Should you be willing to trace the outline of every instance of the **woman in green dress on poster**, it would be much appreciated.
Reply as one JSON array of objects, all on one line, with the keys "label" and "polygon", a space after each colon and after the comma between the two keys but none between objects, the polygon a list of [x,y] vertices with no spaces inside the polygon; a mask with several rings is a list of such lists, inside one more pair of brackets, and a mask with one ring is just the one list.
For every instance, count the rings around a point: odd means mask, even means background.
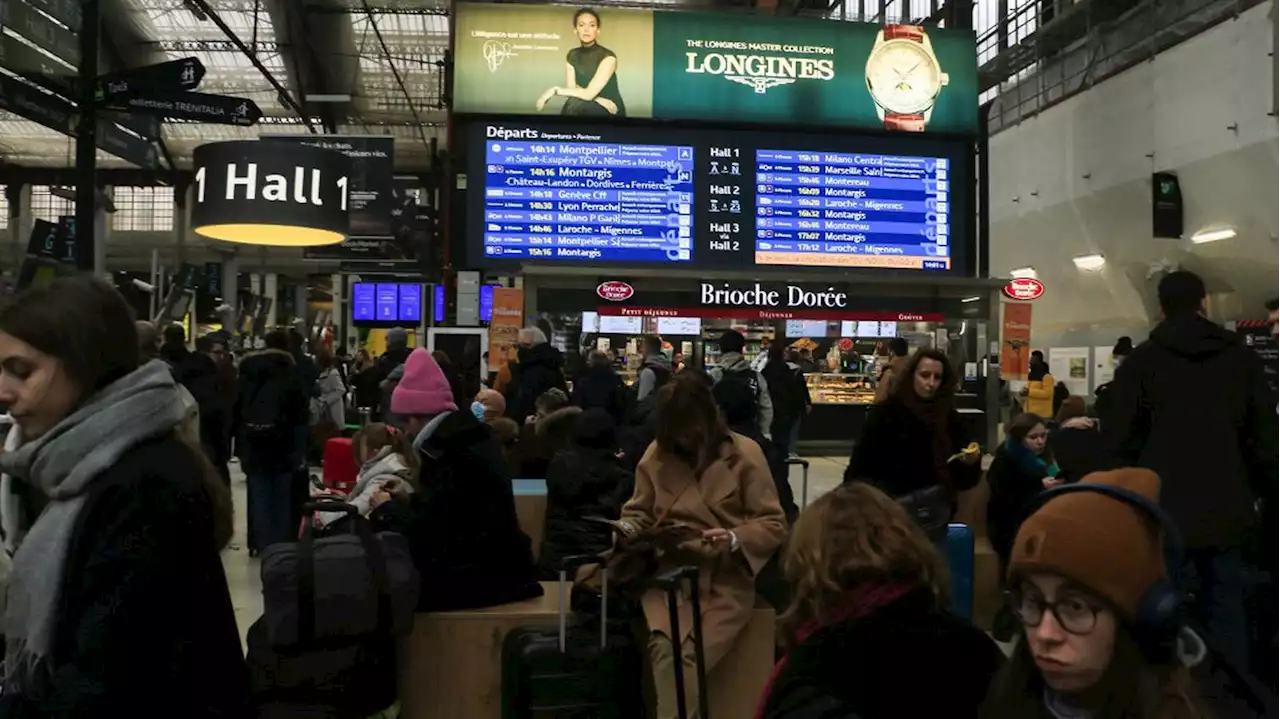
[{"label": "woman in green dress on poster", "polygon": [[569,51],[566,58],[565,85],[550,88],[540,96],[535,107],[540,112],[551,98],[558,95],[566,98],[560,114],[578,116],[608,116],[625,117],[625,105],[621,97],[616,78],[617,58],[614,52],[596,43],[602,22],[594,9],[585,8],[575,11],[573,23],[580,46]]}]

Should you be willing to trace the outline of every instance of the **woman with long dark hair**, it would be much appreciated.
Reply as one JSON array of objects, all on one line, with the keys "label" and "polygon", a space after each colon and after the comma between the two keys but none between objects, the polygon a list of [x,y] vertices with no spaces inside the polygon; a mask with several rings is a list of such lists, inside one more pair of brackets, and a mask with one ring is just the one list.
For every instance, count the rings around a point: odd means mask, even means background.
[{"label": "woman with long dark hair", "polygon": [[0,496],[0,515],[7,542],[17,547],[4,610],[5,656],[0,716],[147,716],[240,717],[247,703],[247,680],[234,613],[219,553],[231,537],[230,494],[201,450],[178,434],[184,411],[169,366],[158,359],[141,364],[132,311],[112,287],[86,276],[59,279],[19,295],[0,311],[0,402],[8,404],[21,440],[0,458],[6,476]]},{"label": "woman with long dark hair", "polygon": [[791,586],[791,605],[780,618],[780,636],[787,652],[776,668],[757,715],[761,719],[897,719],[901,717],[974,717],[1003,658],[998,647],[982,632],[949,611],[947,570],[938,553],[898,503],[866,483],[850,483],[828,492],[806,508],[795,525],[784,560],[785,573]]},{"label": "woman with long dark hair", "polygon": [[911,355],[887,400],[871,409],[852,454],[844,476],[845,481],[868,481],[903,503],[937,544],[944,540],[957,493],[971,488],[979,482],[981,453],[954,406],[954,395],[959,379],[946,354],[930,349],[921,349]]},{"label": "woman with long dark hair", "polygon": [[[1023,523],[1014,542],[1008,570],[1009,602],[1024,631],[1011,657],[989,691],[982,715],[996,719],[1037,719],[1069,717],[1100,719],[1203,719],[1216,715],[1203,704],[1188,668],[1205,660],[1205,646],[1195,635],[1178,628],[1175,616],[1156,621],[1172,607],[1157,607],[1145,597],[1168,579],[1161,522],[1157,516],[1159,478],[1149,470],[1128,469],[1089,475],[1084,482],[1047,498]],[[1136,498],[1136,502],[1118,498],[1107,491],[1117,491]],[[1088,486],[1101,486],[1101,490],[1076,491]]]},{"label": "woman with long dark hair", "polygon": [[[620,523],[631,534],[658,526],[680,525],[696,537],[661,557],[661,569],[689,565],[701,567],[700,586],[710,588],[701,595],[705,660],[708,671],[723,658],[740,631],[746,626],[755,603],[754,575],[767,563],[786,536],[786,523],[766,460],[757,443],[728,430],[713,398],[709,378],[703,373],[681,372],[659,389],[655,439],[637,466],[634,493],[621,512]],[[650,634],[648,645],[654,674],[658,719],[675,719],[674,661],[692,668],[695,646],[689,634],[692,623],[691,604],[684,601],[679,625],[683,633],[680,656],[675,656],[665,594],[651,589],[641,599]],[[686,671],[687,707],[697,707],[697,684]]]}]

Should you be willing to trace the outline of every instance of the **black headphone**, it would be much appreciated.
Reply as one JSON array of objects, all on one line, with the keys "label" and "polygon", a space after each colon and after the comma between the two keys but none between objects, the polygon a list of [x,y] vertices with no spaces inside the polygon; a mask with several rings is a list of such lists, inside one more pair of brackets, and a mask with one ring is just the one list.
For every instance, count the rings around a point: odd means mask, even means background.
[{"label": "black headphone", "polygon": [[1137,607],[1135,623],[1135,637],[1142,648],[1158,653],[1172,652],[1182,623],[1182,606],[1184,599],[1174,578],[1181,570],[1183,562],[1183,539],[1174,521],[1156,502],[1134,491],[1113,485],[1083,482],[1048,489],[1039,494],[1027,509],[1028,516],[1054,498],[1069,493],[1085,492],[1104,495],[1133,507],[1159,524],[1164,535],[1163,552],[1167,576],[1146,589]]}]

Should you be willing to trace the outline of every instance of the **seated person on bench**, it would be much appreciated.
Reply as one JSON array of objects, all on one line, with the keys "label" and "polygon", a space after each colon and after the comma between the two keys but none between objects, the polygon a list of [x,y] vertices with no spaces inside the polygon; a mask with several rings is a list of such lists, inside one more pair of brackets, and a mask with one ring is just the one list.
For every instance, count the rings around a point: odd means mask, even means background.
[{"label": "seated person on bench", "polygon": [[421,348],[415,349],[404,364],[404,375],[392,394],[391,411],[404,418],[405,430],[420,466],[416,490],[404,501],[391,501],[391,492],[376,493],[371,519],[382,529],[405,533],[423,582],[418,611],[441,611],[492,606],[541,596],[542,590],[536,579],[530,539],[519,529],[510,478],[507,474],[501,448],[485,426],[469,411],[458,411],[450,385],[430,353]]}]

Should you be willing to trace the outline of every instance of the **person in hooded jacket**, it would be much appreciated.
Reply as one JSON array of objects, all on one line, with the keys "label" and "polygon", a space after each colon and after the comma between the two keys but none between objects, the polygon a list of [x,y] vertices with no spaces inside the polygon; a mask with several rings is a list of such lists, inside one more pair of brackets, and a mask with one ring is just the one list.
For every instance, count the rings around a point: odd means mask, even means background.
[{"label": "person in hooded jacket", "polygon": [[181,325],[171,324],[164,327],[161,334],[163,340],[158,351],[159,357],[177,369],[191,353],[186,346],[186,336],[185,331]]},{"label": "person in hooded jacket", "polygon": [[304,452],[309,413],[308,398],[285,332],[276,330],[268,333],[264,339],[265,349],[247,354],[240,363],[239,391],[235,411],[240,434],[236,445],[248,483],[249,543],[252,556],[274,543],[289,541],[295,537],[294,510],[294,476],[300,454]]},{"label": "person in hooded jacket", "polygon": [[375,363],[376,373],[379,383],[385,381],[396,367],[402,366],[412,351],[407,345],[408,341],[408,333],[404,328],[394,327],[386,331],[386,349],[382,355],[378,357]]},{"label": "person in hooded jacket", "polygon": [[757,719],[923,719],[937,717],[974,718],[1004,658],[998,646],[981,631],[949,611],[947,566],[899,504],[866,483],[847,483],[814,500],[795,525],[783,565],[792,586],[792,605],[778,619],[786,653],[776,666],[756,715]]},{"label": "person in hooded jacket", "polygon": [[578,407],[572,406],[563,391],[553,388],[544,393],[536,402],[534,415],[521,427],[519,443],[521,462],[520,478],[527,479],[545,478],[553,457],[569,443],[577,417],[583,411]]},{"label": "person in hooded jacket", "polygon": [[663,349],[661,338],[655,335],[649,335],[644,338],[644,357],[637,378],[636,398],[637,402],[643,401],[669,381],[673,373],[671,360]]},{"label": "person in hooded jacket", "polygon": [[611,548],[613,543],[612,527],[588,518],[617,519],[622,505],[629,499],[634,488],[634,474],[622,467],[619,461],[614,420],[604,409],[594,408],[577,415],[569,444],[555,454],[547,470],[547,506],[545,530],[539,558],[540,574],[545,581],[557,578],[561,559],[568,556],[603,553]]},{"label": "person in hooded jacket", "polygon": [[444,611],[492,606],[540,596],[530,539],[519,529],[511,480],[506,471],[501,449],[487,427],[469,411],[458,411],[450,385],[427,350],[420,348],[413,351],[404,365],[404,375],[394,391],[391,409],[405,420],[405,430],[419,464],[417,488],[407,499],[392,500],[393,492],[375,492],[371,519],[379,529],[405,534],[422,581],[418,611]]},{"label": "person in hooded jacket", "polygon": [[1248,624],[1242,609],[1244,594],[1241,546],[1256,520],[1255,497],[1275,502],[1277,485],[1277,410],[1267,385],[1262,360],[1236,335],[1204,317],[1206,289],[1201,277],[1187,271],[1170,272],[1160,281],[1157,292],[1164,319],[1116,370],[1100,420],[1104,451],[1125,465],[1149,468],[1161,477],[1160,504],[1172,517],[1186,539],[1188,566],[1182,568],[1200,582],[1191,609],[1231,660],[1245,668],[1248,660]]},{"label": "person in hooded jacket", "polygon": [[568,388],[562,372],[563,358],[559,350],[549,344],[544,331],[535,327],[521,329],[518,336],[517,365],[512,368],[513,376],[505,392],[507,403],[507,416],[520,423],[536,414],[535,402],[548,390],[558,389],[568,395]]},{"label": "person in hooded jacket", "polygon": [[614,369],[613,363],[608,354],[597,350],[593,350],[588,354],[586,371],[574,382],[571,397],[572,404],[584,410],[601,409],[607,413],[615,425],[624,420],[628,405],[628,390]]},{"label": "person in hooded jacket", "polygon": [[5,653],[0,717],[185,717],[209,719],[247,716],[248,676],[220,552],[231,538],[231,496],[197,445],[178,431],[185,412],[169,367],[162,361],[141,362],[132,313],[125,299],[101,280],[79,276],[62,278],[20,294],[0,311],[0,398],[16,421],[0,461],[4,474],[0,517],[8,547],[16,548],[4,606]]},{"label": "person in hooded jacket", "polygon": [[774,410],[768,384],[763,375],[755,370],[743,354],[745,347],[745,336],[735,330],[728,330],[720,337],[719,344],[721,352],[717,363],[709,373],[715,385],[725,381],[754,387],[755,402],[752,410],[760,434],[766,437],[771,437],[774,415]]}]

